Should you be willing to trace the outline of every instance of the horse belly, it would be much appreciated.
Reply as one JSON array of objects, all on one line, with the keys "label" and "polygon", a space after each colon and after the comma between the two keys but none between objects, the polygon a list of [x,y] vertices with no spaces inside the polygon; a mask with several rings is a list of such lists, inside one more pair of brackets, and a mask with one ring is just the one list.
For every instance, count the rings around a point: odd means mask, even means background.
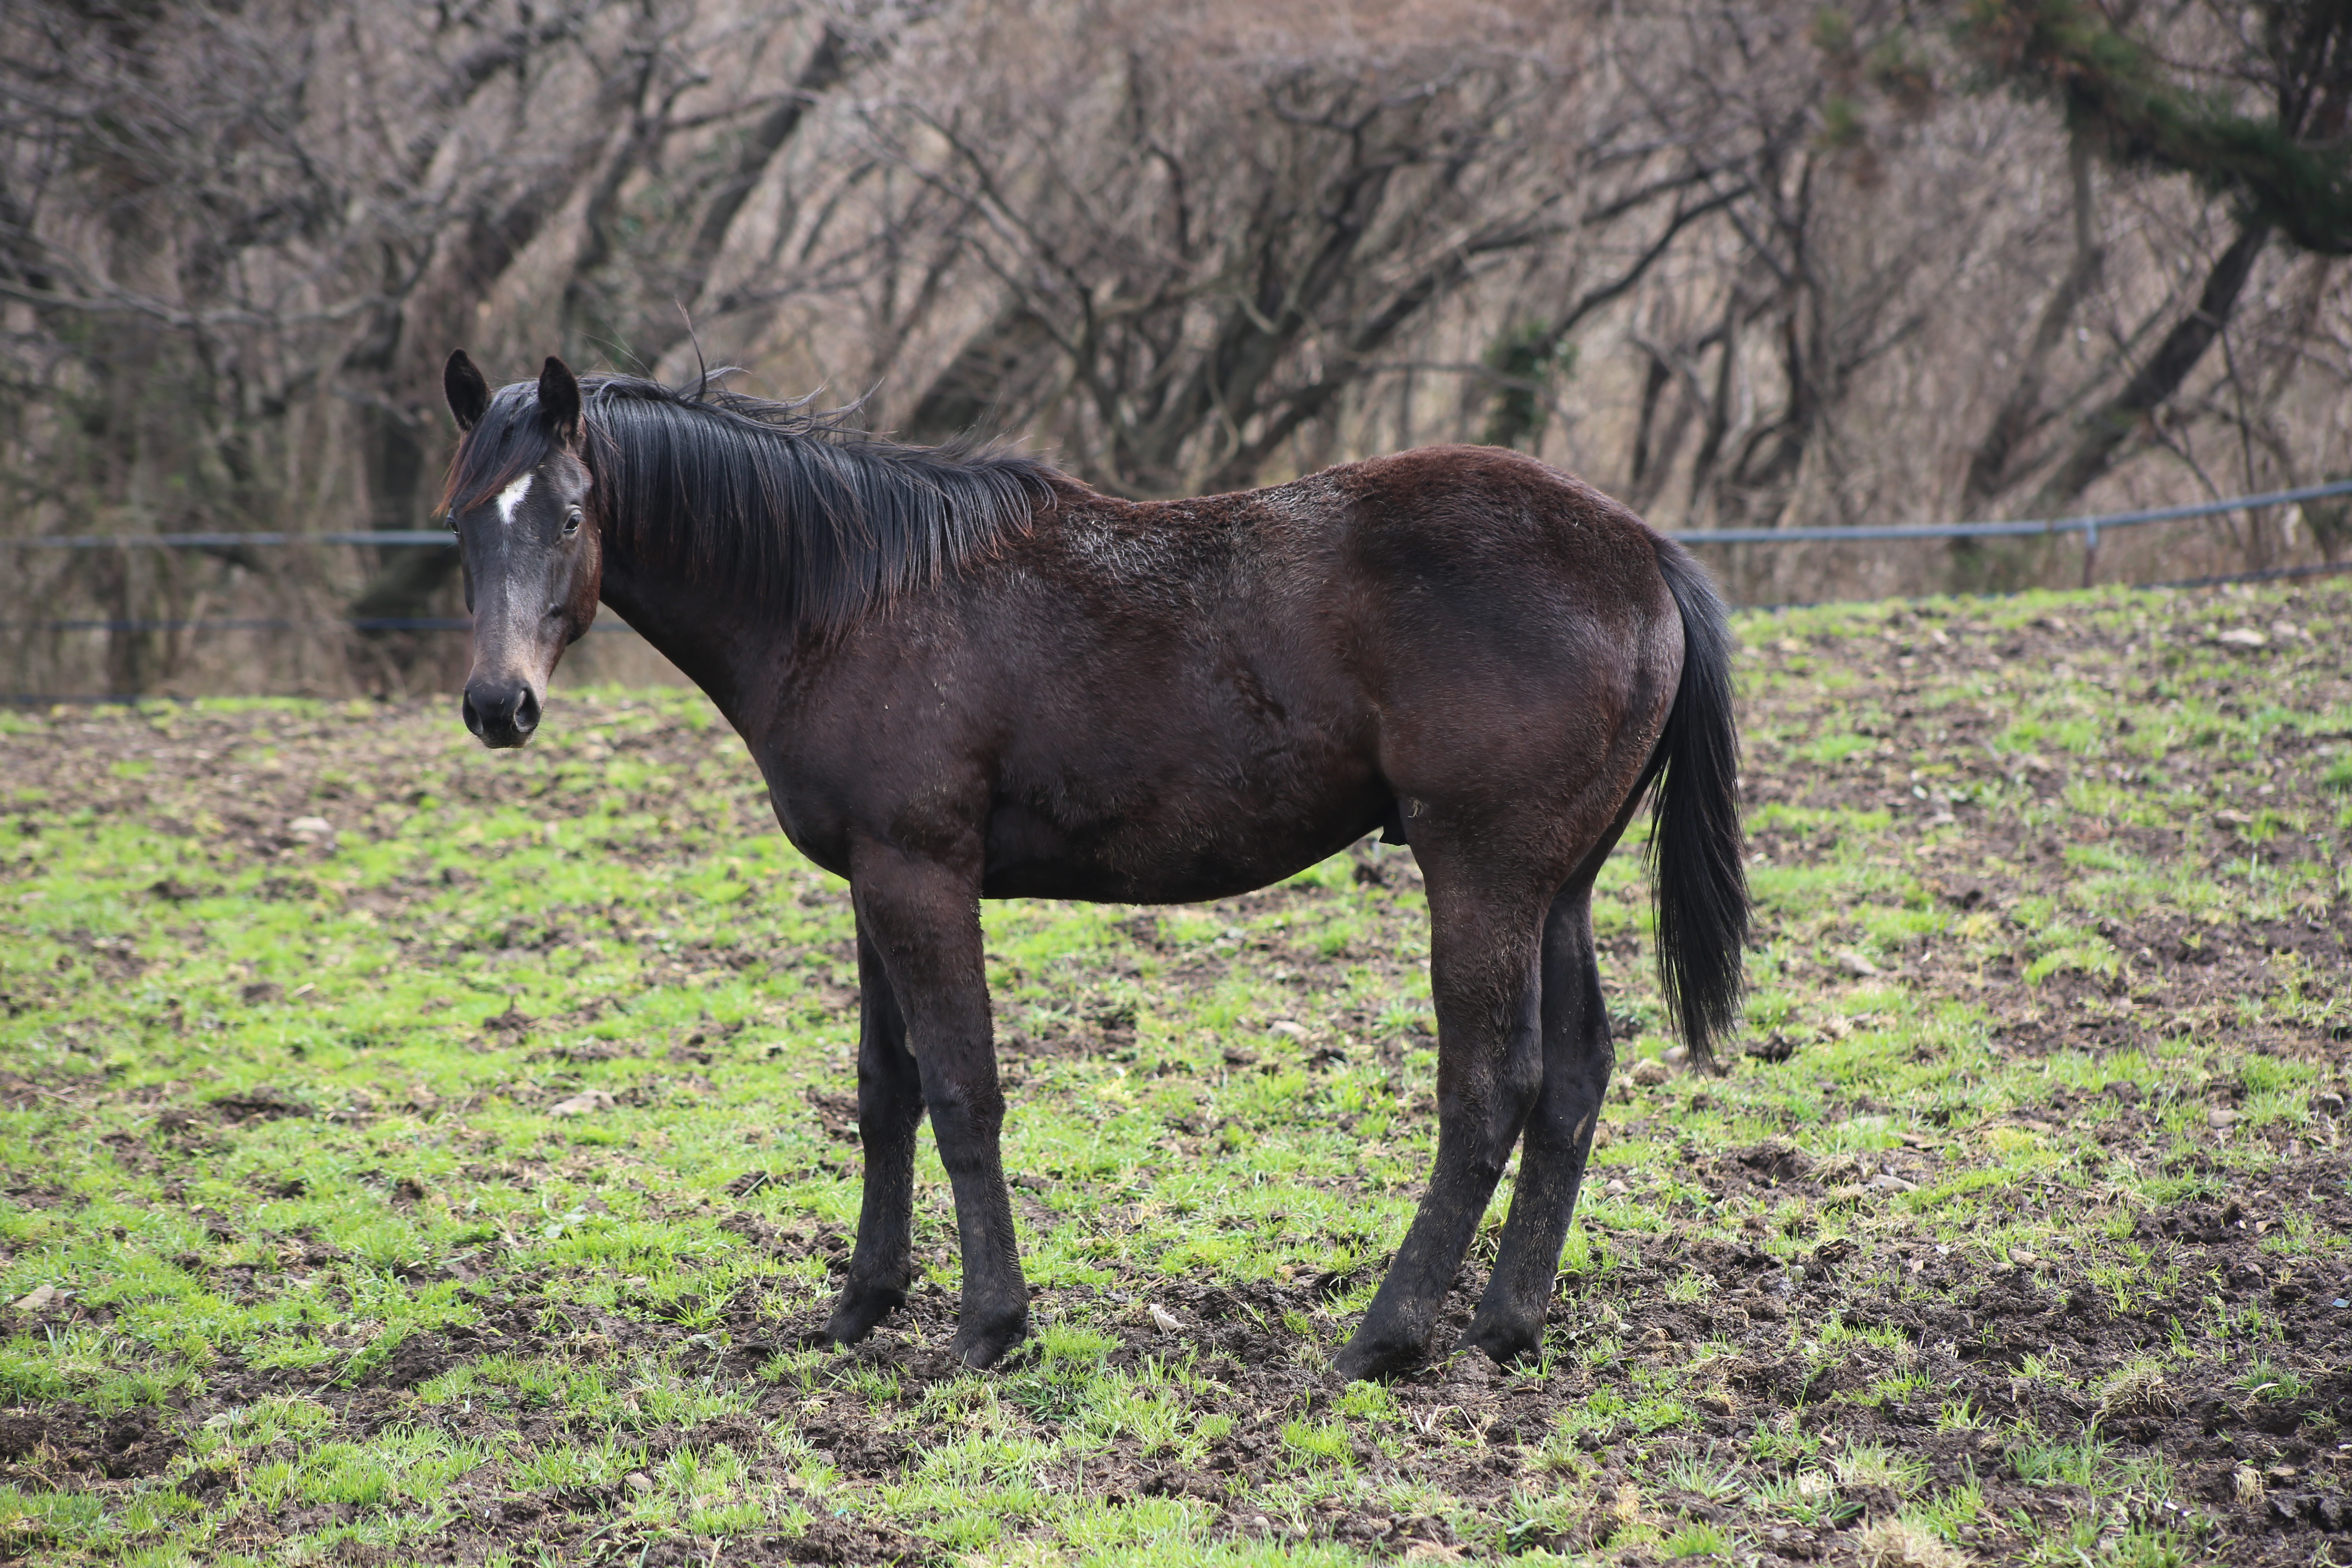
[{"label": "horse belly", "polygon": [[1202,811],[1203,802],[1189,801],[1184,811],[1132,813],[1076,824],[1055,820],[1018,802],[1002,805],[991,816],[983,897],[1042,897],[1107,902],[1171,903],[1207,900],[1254,890],[1313,866],[1379,827],[1391,810],[1387,792],[1369,784],[1301,808],[1272,813],[1253,810],[1244,798],[1217,803],[1221,810]]}]

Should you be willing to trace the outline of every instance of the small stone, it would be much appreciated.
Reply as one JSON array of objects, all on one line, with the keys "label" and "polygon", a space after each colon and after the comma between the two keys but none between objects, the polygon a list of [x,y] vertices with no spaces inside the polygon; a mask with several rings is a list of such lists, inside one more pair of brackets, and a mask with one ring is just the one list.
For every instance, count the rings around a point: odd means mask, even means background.
[{"label": "small stone", "polygon": [[2216,1109],[2209,1111],[2207,1117],[2209,1127],[2214,1130],[2224,1130],[2231,1126],[2238,1119],[2239,1113],[2234,1110],[2223,1109]]},{"label": "small stone", "polygon": [[1838,965],[1843,972],[1857,979],[1877,976],[1881,972],[1877,965],[1859,952],[1850,949],[1842,951],[1837,955]]},{"label": "small stone", "polygon": [[53,1287],[46,1284],[35,1289],[12,1303],[16,1310],[22,1311],[41,1311],[48,1310],[59,1300],[61,1293]]},{"label": "small stone", "polygon": [[331,824],[325,818],[314,816],[305,816],[292,819],[288,827],[289,835],[298,838],[311,839],[332,837],[335,831]]},{"label": "small stone", "polygon": [[617,1101],[607,1091],[590,1089],[559,1101],[548,1107],[548,1114],[559,1117],[573,1117],[614,1110]]},{"label": "small stone", "polygon": [[1275,1019],[1267,1025],[1267,1031],[1300,1040],[1307,1039],[1309,1032],[1305,1026],[1291,1019]]},{"label": "small stone", "polygon": [[2021,1267],[2032,1267],[2038,1265],[2042,1260],[2038,1255],[2022,1248],[2012,1248],[2008,1255],[2011,1262]]},{"label": "small stone", "polygon": [[1672,1075],[1672,1069],[1663,1061],[1657,1058],[1646,1058],[1635,1065],[1628,1075],[1632,1082],[1645,1087],[1654,1087],[1667,1082]]},{"label": "small stone", "polygon": [[1181,1321],[1175,1314],[1155,1301],[1149,1306],[1148,1314],[1154,1324],[1163,1332],[1175,1333],[1181,1328]]},{"label": "small stone", "polygon": [[641,1471],[632,1471],[625,1476],[624,1482],[629,1489],[640,1494],[648,1493],[653,1490],[655,1484],[649,1477]]},{"label": "small stone", "polygon": [[2263,632],[2251,627],[2238,627],[2225,630],[2218,634],[2216,640],[2224,645],[2252,648],[2258,648],[2266,646],[2268,639]]}]

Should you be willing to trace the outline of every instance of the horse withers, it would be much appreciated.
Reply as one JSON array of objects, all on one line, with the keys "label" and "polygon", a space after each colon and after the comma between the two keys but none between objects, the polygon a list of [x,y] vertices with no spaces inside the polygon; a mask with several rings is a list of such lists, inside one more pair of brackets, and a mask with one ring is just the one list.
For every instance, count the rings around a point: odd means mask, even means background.
[{"label": "horse withers", "polygon": [[476,625],[464,719],[488,746],[525,742],[561,653],[608,603],[706,692],[748,743],[790,841],[851,885],[861,987],[859,1114],[866,1160],[863,1208],[847,1279],[824,1331],[838,1343],[861,1340],[909,1289],[914,1134],[928,1110],[952,1186],[964,1274],[955,1353],[984,1368],[1025,1336],[1029,1310],[999,1146],[1003,1114],[977,901],[1008,896],[1160,903],[1210,900],[1267,886],[1376,831],[1411,845],[1427,886],[1438,1046],[1439,1145],[1430,1183],[1391,1268],[1336,1370],[1370,1377],[1416,1361],[1514,1145],[1525,1150],[1496,1266],[1464,1342],[1505,1361],[1535,1351],[1613,1059],[1589,920],[1593,879],[1653,784],[1656,949],[1666,998],[1696,1059],[1737,1022],[1747,918],[1727,633],[1719,602],[1689,556],[1613,501],[1541,462],[1502,449],[1442,447],[1340,466],[1265,490],[1146,504],[1106,496],[1024,456],[900,445],[789,405],[621,376],[578,378],[560,362],[494,394],[461,352],[445,375],[461,436],[446,495]]}]

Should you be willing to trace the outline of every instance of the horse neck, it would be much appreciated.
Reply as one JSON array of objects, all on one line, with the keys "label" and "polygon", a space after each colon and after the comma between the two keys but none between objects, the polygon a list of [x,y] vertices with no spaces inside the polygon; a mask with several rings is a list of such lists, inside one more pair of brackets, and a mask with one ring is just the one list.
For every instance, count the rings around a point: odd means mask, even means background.
[{"label": "horse neck", "polygon": [[740,728],[744,690],[743,666],[763,650],[749,634],[757,618],[746,584],[705,581],[668,565],[642,563],[608,550],[604,560],[601,600],[700,689]]}]

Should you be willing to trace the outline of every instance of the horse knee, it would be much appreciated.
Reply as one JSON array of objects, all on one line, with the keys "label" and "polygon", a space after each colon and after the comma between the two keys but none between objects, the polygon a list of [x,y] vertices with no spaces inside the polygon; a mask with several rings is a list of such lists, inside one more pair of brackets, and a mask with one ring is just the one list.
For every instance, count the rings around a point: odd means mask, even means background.
[{"label": "horse knee", "polygon": [[1545,1065],[1539,1050],[1514,1052],[1497,1083],[1497,1103],[1513,1123],[1522,1121],[1540,1098],[1546,1083]]},{"label": "horse knee", "polygon": [[1001,1131],[1005,1104],[1001,1091],[992,1084],[973,1084],[949,1080],[925,1084],[921,1101],[929,1111],[943,1158],[952,1162],[963,1149],[992,1147]]},{"label": "horse knee", "polygon": [[1537,1114],[1544,1098],[1545,1076],[1541,1056],[1534,1052],[1515,1053],[1494,1082],[1491,1110],[1484,1133],[1480,1165],[1491,1163],[1499,1175],[1531,1114]]}]

